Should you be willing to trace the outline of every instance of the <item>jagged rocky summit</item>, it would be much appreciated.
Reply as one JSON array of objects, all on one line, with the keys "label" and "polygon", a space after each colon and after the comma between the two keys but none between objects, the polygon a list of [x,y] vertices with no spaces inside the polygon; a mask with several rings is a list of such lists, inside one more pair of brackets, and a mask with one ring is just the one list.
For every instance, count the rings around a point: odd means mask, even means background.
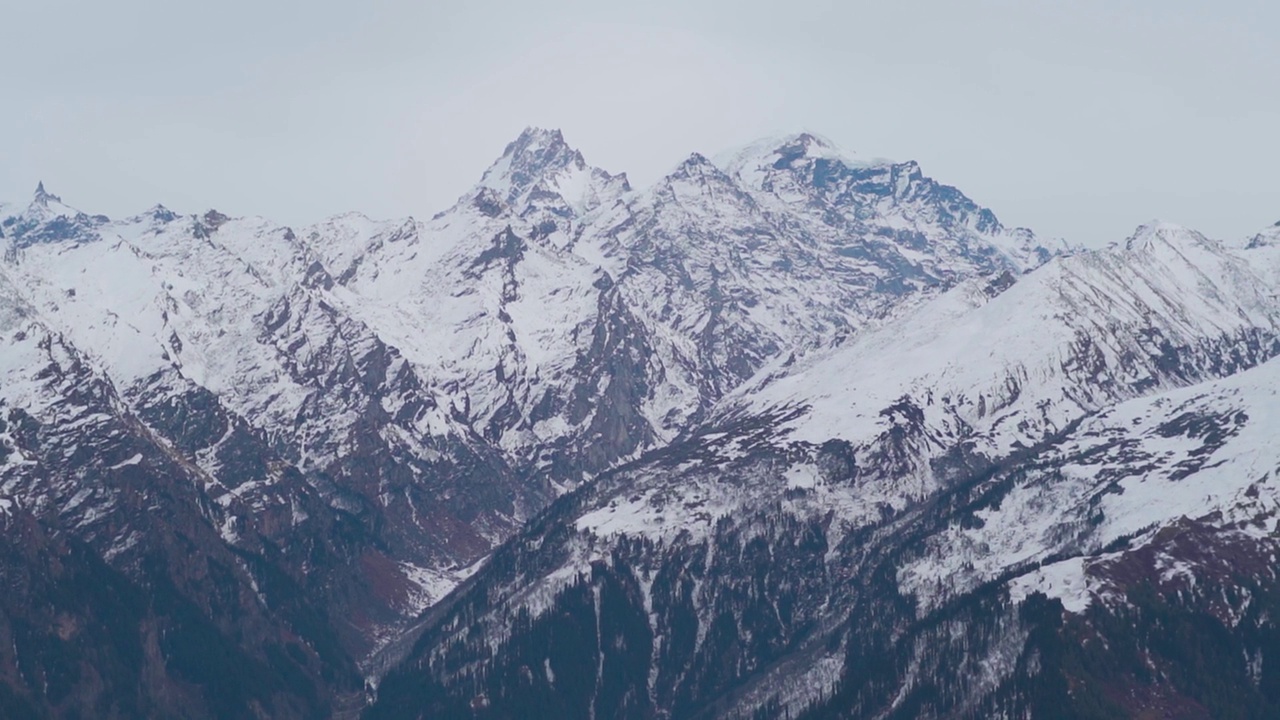
[{"label": "jagged rocky summit", "polygon": [[[210,211],[186,216],[159,206],[123,221],[84,214],[39,187],[29,205],[0,205],[0,527],[0,579],[14,589],[0,609],[0,706],[20,715],[350,717],[1014,717],[1171,710],[1263,717],[1275,707],[1274,510],[1270,437],[1280,261],[1269,231],[1233,246],[1160,222],[1105,250],[1080,251],[1001,224],[993,213],[909,163],[861,159],[810,133],[767,140],[713,159],[695,153],[647,189],[590,164],[555,131],[526,129],[469,192],[430,220],[377,221],[347,213],[302,229]],[[1179,670],[1210,661],[1223,669],[1209,682]],[[1169,622],[1184,629],[1173,644],[1158,641]]]}]

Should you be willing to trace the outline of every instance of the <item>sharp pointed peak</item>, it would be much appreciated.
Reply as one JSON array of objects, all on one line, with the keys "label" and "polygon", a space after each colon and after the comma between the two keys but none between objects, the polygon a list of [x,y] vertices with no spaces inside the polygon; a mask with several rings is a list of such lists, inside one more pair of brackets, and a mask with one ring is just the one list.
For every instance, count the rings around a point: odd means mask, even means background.
[{"label": "sharp pointed peak", "polygon": [[131,220],[147,219],[163,223],[172,222],[180,216],[159,202]]},{"label": "sharp pointed peak", "polygon": [[529,126],[522,131],[517,138],[508,144],[503,153],[503,157],[514,157],[523,155],[550,156],[565,154],[576,157],[581,162],[581,154],[566,143],[562,131],[558,129],[549,129],[533,126]]},{"label": "sharp pointed peak", "polygon": [[526,126],[516,140],[523,139],[536,140],[543,139],[551,141],[563,142],[563,132],[558,128],[546,128],[539,126]]},{"label": "sharp pointed peak", "polygon": [[507,144],[502,154],[485,173],[486,180],[519,173],[536,174],[544,169],[557,169],[571,165],[580,168],[586,167],[582,154],[567,144],[560,129],[547,129],[531,126],[525,128],[516,139]]},{"label": "sharp pointed peak", "polygon": [[[597,202],[599,193],[613,194],[630,190],[626,179],[587,164],[582,154],[567,144],[560,130],[529,126],[505,148],[504,153],[487,169],[476,189],[463,198],[465,202],[471,202],[477,194],[491,191],[506,204],[515,205],[532,193],[541,196],[558,195],[572,207],[580,210]],[[480,198],[487,208],[493,205],[486,198]]]},{"label": "sharp pointed peak", "polygon": [[675,177],[686,176],[692,172],[705,173],[709,172],[722,176],[725,172],[722,167],[706,156],[698,152],[692,152],[681,161],[666,177]]},{"label": "sharp pointed peak", "polygon": [[40,205],[46,205],[50,202],[61,202],[61,198],[47,191],[42,180],[38,183],[33,195],[33,202]]}]

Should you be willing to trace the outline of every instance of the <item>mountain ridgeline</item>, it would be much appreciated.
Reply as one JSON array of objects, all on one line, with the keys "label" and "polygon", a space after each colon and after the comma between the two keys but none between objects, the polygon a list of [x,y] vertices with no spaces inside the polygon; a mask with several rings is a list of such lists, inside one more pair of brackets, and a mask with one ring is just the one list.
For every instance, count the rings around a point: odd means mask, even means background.
[{"label": "mountain ridgeline", "polygon": [[1156,222],[1105,249],[1083,250],[1002,225],[993,213],[909,163],[862,160],[811,134],[771,139],[711,159],[695,153],[647,189],[590,164],[555,131],[527,129],[452,207],[423,222],[339,215],[302,229],[210,211],[185,216],[160,206],[121,221],[78,211],[40,185],[30,203],[0,206],[0,708],[6,717],[733,718],[1267,718],[1280,716],[1280,587],[1275,568],[1280,518],[1280,397],[1280,238],[1273,227],[1235,244]]}]

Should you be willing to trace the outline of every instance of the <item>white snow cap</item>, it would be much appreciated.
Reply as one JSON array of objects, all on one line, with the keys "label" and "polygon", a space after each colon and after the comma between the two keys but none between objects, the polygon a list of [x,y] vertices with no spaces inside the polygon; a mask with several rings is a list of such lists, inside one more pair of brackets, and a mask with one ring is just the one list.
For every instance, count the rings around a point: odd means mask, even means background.
[{"label": "white snow cap", "polygon": [[1247,247],[1253,248],[1267,246],[1273,246],[1280,245],[1280,221],[1264,229],[1247,241]]},{"label": "white snow cap", "polygon": [[507,145],[502,156],[490,166],[481,179],[480,185],[496,190],[510,201],[544,177],[569,168],[580,170],[586,169],[586,163],[580,152],[567,145],[560,130],[528,127],[513,141]]},{"label": "white snow cap", "polygon": [[1138,226],[1133,234],[1124,243],[1125,250],[1149,250],[1162,245],[1176,247],[1194,245],[1213,247],[1220,245],[1200,233],[1175,223],[1157,220]]},{"label": "white snow cap", "polygon": [[880,158],[861,159],[856,153],[842,149],[829,139],[811,132],[803,132],[787,135],[766,137],[739,148],[726,151],[715,156],[713,162],[729,174],[734,175],[753,172],[760,169],[774,167],[805,158],[820,158],[838,161],[849,167],[869,167],[892,164],[891,161]]},{"label": "white snow cap", "polygon": [[42,181],[38,181],[38,184],[34,192],[33,202],[42,204],[46,204],[51,200],[59,202],[62,199],[47,192]]},{"label": "white snow cap", "polygon": [[24,214],[28,218],[40,222],[44,222],[60,216],[73,217],[81,213],[77,210],[64,204],[62,198],[47,191],[41,180],[35,189],[31,203]]},{"label": "white snow cap", "polygon": [[609,194],[609,187],[618,192],[630,190],[625,173],[615,175],[587,164],[581,153],[566,143],[560,130],[528,127],[512,142],[507,145],[502,155],[484,174],[477,188],[494,191],[504,202],[513,205],[528,199],[530,192],[536,190],[557,194],[577,211],[582,211],[599,200],[599,196]]}]

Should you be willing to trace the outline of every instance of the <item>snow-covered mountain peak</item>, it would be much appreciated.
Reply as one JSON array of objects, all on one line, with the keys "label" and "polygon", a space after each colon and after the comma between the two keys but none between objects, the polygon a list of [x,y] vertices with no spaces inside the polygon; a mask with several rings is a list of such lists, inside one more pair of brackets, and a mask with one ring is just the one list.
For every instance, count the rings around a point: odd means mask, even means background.
[{"label": "snow-covered mountain peak", "polygon": [[[1100,567],[1126,560],[1108,579],[1130,581],[1137,551],[1182,515],[1202,524],[1253,523],[1268,594],[1224,596],[1213,584],[1239,552],[1156,556],[1154,587],[1170,598],[1170,568],[1213,602],[1257,602],[1247,622],[1280,615],[1278,446],[1271,441],[1280,409],[1280,224],[1228,246],[1170,223],[1150,223],[1109,248],[1073,251],[999,222],[994,213],[910,163],[864,162],[811,132],[770,139],[719,163],[695,152],[641,192],[587,162],[556,130],[529,129],[514,140],[469,194],[428,222],[339,214],[298,230],[259,217],[175,213],[161,204],[117,222],[79,212],[41,186],[0,209],[0,531],[0,573],[21,591],[1,596],[0,659],[0,697],[13,686],[34,699],[59,658],[107,658],[81,628],[141,629],[155,674],[192,647],[262,647],[267,659],[234,660],[252,671],[277,666],[349,678],[351,693],[324,707],[260,705],[269,717],[348,717],[378,692],[369,716],[523,716],[555,698],[543,717],[779,717],[826,697],[877,697],[847,716],[1022,717],[976,700],[1045,655],[1043,623],[1065,621],[1037,590],[1072,613],[1115,607]],[[26,555],[17,522],[44,523],[105,561],[36,586],[61,560]],[[105,568],[160,591],[169,613],[141,592],[97,592]],[[860,669],[880,660],[902,676],[864,694]],[[1245,687],[1275,668],[1233,646]],[[90,700],[104,676],[86,672],[70,693]],[[90,601],[62,621],[61,586]],[[1095,624],[1108,642],[1141,611]],[[148,616],[91,601],[135,597]],[[170,706],[136,704],[118,712],[170,716]],[[318,665],[321,647],[350,667]]]},{"label": "snow-covered mountain peak", "polygon": [[63,203],[61,197],[47,191],[41,180],[32,195],[32,200],[25,214],[32,219],[49,219],[60,216],[74,217],[81,212]]},{"label": "snow-covered mountain peak", "polygon": [[629,190],[630,186],[624,174],[614,175],[601,169],[588,165],[581,153],[567,144],[560,130],[548,130],[530,127],[506,147],[502,156],[486,171],[472,196],[479,196],[489,189],[520,214],[524,214],[532,205],[543,206],[556,199],[561,200],[559,213],[581,214]]},{"label": "snow-covered mountain peak", "polygon": [[1153,250],[1164,247],[1181,248],[1199,247],[1204,248],[1219,248],[1220,244],[1198,232],[1172,222],[1154,220],[1138,227],[1132,235],[1122,244],[1126,250],[1133,251]]},{"label": "snow-covered mountain peak", "polygon": [[718,165],[772,217],[804,217],[814,237],[852,257],[875,256],[882,267],[922,265],[924,274],[937,278],[974,263],[990,270],[1001,264],[1023,271],[1038,266],[1051,257],[1071,250],[1063,242],[1044,242],[1027,229],[1004,227],[992,211],[979,205],[956,188],[930,179],[915,161],[897,163],[882,159],[863,159],[812,133],[762,140],[720,157]]},{"label": "snow-covered mountain peak", "polygon": [[176,220],[181,216],[162,204],[157,204],[139,214],[128,218],[124,221],[128,224],[152,223],[157,224],[166,224]]},{"label": "snow-covered mountain peak", "polygon": [[889,163],[884,160],[866,160],[859,158],[856,154],[842,149],[825,137],[809,132],[762,138],[745,146],[718,154],[714,162],[731,175],[749,179],[772,170],[781,170],[802,164],[808,160],[822,159],[840,163],[847,167],[867,167]]},{"label": "snow-covered mountain peak", "polygon": [[579,154],[566,144],[561,130],[553,128],[544,128],[529,126],[524,129],[519,136],[508,145],[504,151],[504,155],[516,155],[526,153],[555,152],[565,151],[574,154]]},{"label": "snow-covered mountain peak", "polygon": [[[845,344],[779,368],[766,368],[722,402],[715,413],[731,417],[744,397],[758,409],[809,406],[793,423],[799,439],[820,442],[834,435],[858,444],[891,428],[894,418],[879,411],[907,397],[915,397],[933,432],[987,432],[998,453],[1039,441],[1039,433],[1062,426],[1070,414],[1128,397],[1158,385],[1185,382],[1176,372],[1169,377],[1164,356],[1175,348],[1232,346],[1263,359],[1271,354],[1269,338],[1280,322],[1265,282],[1242,259],[1198,233],[1171,224],[1151,224],[1135,235],[1138,243],[1056,258],[1003,289],[981,277],[970,279],[916,306],[909,306]],[[1015,425],[1000,419],[1035,406],[1039,420]]]},{"label": "snow-covered mountain peak", "polygon": [[39,182],[33,194],[31,203],[24,209],[18,211],[18,206],[4,206],[0,215],[0,224],[3,228],[3,236],[12,240],[13,246],[19,248],[36,243],[74,240],[78,242],[97,238],[96,229],[110,221],[103,215],[91,216],[65,204],[60,197],[45,190],[43,182]]},{"label": "snow-covered mountain peak", "polygon": [[502,156],[490,170],[501,168],[509,175],[515,175],[522,171],[535,173],[545,169],[556,169],[571,166],[581,169],[586,167],[585,160],[579,151],[571,147],[565,142],[561,131],[529,127],[525,129],[518,137],[506,146]]},{"label": "snow-covered mountain peak", "polygon": [[517,138],[506,146],[503,153],[482,176],[480,187],[495,190],[507,203],[513,203],[536,183],[563,173],[581,172],[588,169],[581,153],[566,144],[560,131],[526,128]]},{"label": "snow-covered mountain peak", "polygon": [[61,202],[61,198],[57,196],[47,192],[44,186],[43,181],[39,181],[33,195],[33,204],[45,205],[46,206],[51,202]]},{"label": "snow-covered mountain peak", "polygon": [[678,181],[692,179],[703,179],[709,177],[720,177],[729,182],[730,177],[722,167],[706,156],[697,152],[693,152],[684,159],[659,182],[659,186],[668,185],[673,181]]},{"label": "snow-covered mountain peak", "polygon": [[1247,243],[1247,248],[1254,248],[1280,245],[1280,220],[1274,224],[1264,229],[1253,237]]}]

